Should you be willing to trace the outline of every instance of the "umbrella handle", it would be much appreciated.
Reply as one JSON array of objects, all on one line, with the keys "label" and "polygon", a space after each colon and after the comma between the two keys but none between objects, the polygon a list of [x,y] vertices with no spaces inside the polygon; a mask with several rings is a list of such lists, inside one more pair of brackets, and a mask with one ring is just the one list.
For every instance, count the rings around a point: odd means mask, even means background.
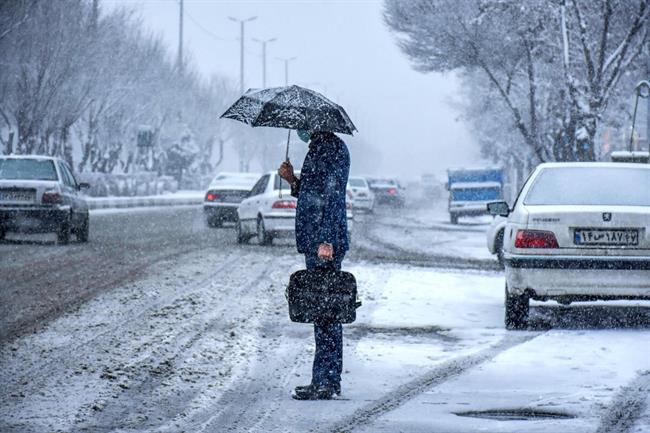
[{"label": "umbrella handle", "polygon": [[289,128],[288,132],[286,148],[285,160],[288,161],[289,161],[289,151],[290,135],[291,131]]},{"label": "umbrella handle", "polygon": [[[289,151],[290,135],[291,131],[289,128],[288,133],[287,140],[285,157],[285,161],[289,162]],[[282,184],[282,179],[280,182],[279,194],[279,198],[282,198],[282,188],[281,190]]]}]

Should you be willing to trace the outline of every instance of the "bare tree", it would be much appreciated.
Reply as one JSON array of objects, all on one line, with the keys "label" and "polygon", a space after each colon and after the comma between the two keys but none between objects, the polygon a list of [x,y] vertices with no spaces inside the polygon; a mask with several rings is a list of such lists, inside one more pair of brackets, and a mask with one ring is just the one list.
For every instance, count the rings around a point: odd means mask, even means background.
[{"label": "bare tree", "polygon": [[524,3],[513,0],[490,1],[486,0],[386,0],[385,5],[385,21],[396,34],[399,46],[414,63],[415,68],[424,72],[459,70],[481,72],[465,76],[479,81],[502,104],[498,109],[502,115],[507,113],[508,122],[537,161],[560,160],[592,160],[596,158],[595,137],[600,123],[622,77],[638,63],[648,33],[649,0],[531,0]]}]

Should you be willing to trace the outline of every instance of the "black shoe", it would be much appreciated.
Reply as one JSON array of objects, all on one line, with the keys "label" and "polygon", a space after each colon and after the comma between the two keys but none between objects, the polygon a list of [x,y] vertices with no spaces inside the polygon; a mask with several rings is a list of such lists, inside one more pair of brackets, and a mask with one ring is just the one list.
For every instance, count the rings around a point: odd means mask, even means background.
[{"label": "black shoe", "polygon": [[[341,386],[340,382],[330,386],[334,388],[334,393],[338,395],[339,397],[341,394]],[[298,385],[295,389],[296,392],[301,391],[303,392],[314,385],[310,384],[309,385],[299,386]]]},{"label": "black shoe", "polygon": [[[323,386],[319,387],[312,385],[305,386],[297,386],[292,394],[292,398],[298,400],[329,400],[337,395],[336,386]],[[340,384],[338,387],[340,392]]]}]

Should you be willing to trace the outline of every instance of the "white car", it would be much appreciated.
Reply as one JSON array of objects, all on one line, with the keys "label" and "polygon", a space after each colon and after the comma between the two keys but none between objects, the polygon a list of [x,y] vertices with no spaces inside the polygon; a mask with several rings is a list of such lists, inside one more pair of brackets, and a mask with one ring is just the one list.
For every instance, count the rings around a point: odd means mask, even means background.
[{"label": "white car", "polygon": [[204,211],[206,218],[206,222],[209,227],[221,227],[224,221],[237,222],[237,210],[240,203],[248,194],[261,175],[257,173],[233,173],[223,172],[214,177],[204,196]]},{"label": "white car", "polygon": [[[238,243],[246,243],[251,237],[256,237],[260,245],[270,245],[275,237],[287,237],[295,234],[295,216],[297,204],[297,199],[290,195],[290,187],[287,182],[281,179],[276,172],[268,172],[261,177],[249,192],[248,197],[241,202],[238,208],[237,237]],[[352,231],[352,206],[348,203],[347,217],[348,221],[348,231]],[[300,176],[298,171],[295,176]]]},{"label": "white car", "polygon": [[37,233],[56,232],[59,244],[67,244],[71,234],[75,234],[78,241],[87,243],[89,236],[89,209],[81,190],[90,186],[86,183],[78,183],[67,163],[56,157],[29,155],[25,156],[0,156],[0,240],[4,238],[6,232]]},{"label": "white car", "polygon": [[353,208],[355,211],[360,210],[369,212],[373,212],[375,198],[365,178],[361,177],[350,177],[348,180],[348,185],[347,190],[352,203]]},{"label": "white car", "polygon": [[517,329],[526,326],[530,299],[546,301],[552,299],[565,304],[577,301],[650,298],[650,165],[627,163],[546,163],[538,166],[524,185],[512,209],[504,202],[489,203],[490,214],[508,216],[504,234],[504,258],[506,279],[505,322],[507,329]]}]

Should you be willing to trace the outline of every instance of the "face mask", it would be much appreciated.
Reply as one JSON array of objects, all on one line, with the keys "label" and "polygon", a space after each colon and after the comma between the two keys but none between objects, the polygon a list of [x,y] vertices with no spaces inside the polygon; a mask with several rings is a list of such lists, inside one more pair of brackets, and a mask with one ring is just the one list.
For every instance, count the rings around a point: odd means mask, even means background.
[{"label": "face mask", "polygon": [[298,129],[297,134],[301,141],[307,143],[310,141],[311,135],[309,131],[303,130],[299,130]]}]

